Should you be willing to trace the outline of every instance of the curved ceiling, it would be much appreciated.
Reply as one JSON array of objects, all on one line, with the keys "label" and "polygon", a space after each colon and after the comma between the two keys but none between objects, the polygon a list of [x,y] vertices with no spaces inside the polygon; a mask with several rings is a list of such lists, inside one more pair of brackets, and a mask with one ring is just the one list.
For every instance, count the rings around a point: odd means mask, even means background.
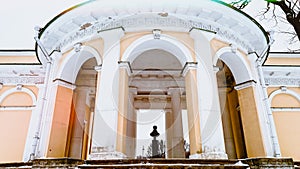
[{"label": "curved ceiling", "polygon": [[[42,30],[39,36],[47,51],[50,53],[59,47],[63,51],[71,48],[74,43],[82,42],[97,36],[102,31],[119,27],[123,28],[125,32],[143,31],[155,29],[160,29],[163,31],[173,31],[188,32],[194,28],[210,32],[216,34],[215,37],[227,42],[236,44],[237,46],[246,51],[255,51],[259,52],[266,48],[268,40],[266,33],[254,20],[244,13],[235,9],[229,7],[222,3],[211,0],[204,0],[200,2],[197,0],[188,0],[184,1],[180,0],[128,0],[124,1],[114,0],[94,0],[80,4],[63,12],[49,22]],[[42,63],[44,59],[40,57]],[[38,50],[38,56],[41,51]]]},{"label": "curved ceiling", "polygon": [[137,70],[153,69],[166,70],[177,70],[181,71],[182,67],[181,63],[179,61],[175,56],[170,53],[163,50],[153,49],[151,50],[149,50],[142,53],[135,59],[131,65],[132,69]]}]

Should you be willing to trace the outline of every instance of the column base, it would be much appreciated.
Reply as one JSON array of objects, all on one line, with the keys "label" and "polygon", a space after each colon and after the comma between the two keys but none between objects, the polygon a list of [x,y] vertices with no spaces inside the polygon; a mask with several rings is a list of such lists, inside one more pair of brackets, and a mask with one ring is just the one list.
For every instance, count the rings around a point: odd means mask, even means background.
[{"label": "column base", "polygon": [[89,161],[90,160],[94,160],[109,159],[124,159],[128,157],[124,154],[119,152],[113,151],[115,152],[109,152],[93,153],[88,156]]},{"label": "column base", "polygon": [[118,152],[112,149],[113,148],[105,147],[96,147],[92,148],[92,153],[88,155],[88,160],[93,160],[110,159],[124,159],[128,157],[124,154],[120,152]]},{"label": "column base", "polygon": [[222,152],[205,152],[207,153],[194,154],[189,156],[190,159],[228,159],[228,157],[226,153]]}]

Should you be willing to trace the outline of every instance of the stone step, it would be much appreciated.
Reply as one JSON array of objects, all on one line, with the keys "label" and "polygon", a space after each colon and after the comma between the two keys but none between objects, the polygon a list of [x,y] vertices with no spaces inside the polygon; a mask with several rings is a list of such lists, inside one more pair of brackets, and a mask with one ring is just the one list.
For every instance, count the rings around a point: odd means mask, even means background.
[{"label": "stone step", "polygon": [[186,169],[184,168],[195,169],[209,169],[207,168],[216,169],[231,169],[229,168],[236,169],[245,169],[250,166],[246,165],[248,164],[244,164],[240,161],[236,160],[209,160],[189,159],[125,159],[121,160],[94,160],[86,161],[84,165],[79,165],[78,168],[114,168],[118,169],[119,168],[132,168],[155,169],[167,169],[172,168],[177,169],[181,168]]},{"label": "stone step", "polygon": [[49,158],[45,159],[36,159],[30,162],[20,162],[4,163],[0,163],[0,169],[4,169],[8,168],[11,169],[28,168],[37,169],[41,168],[54,169],[77,169],[100,168],[117,168],[148,169],[168,169],[172,168],[176,169],[180,168],[185,169],[236,169],[271,169],[287,169],[300,168],[300,162],[295,162],[290,158],[255,158],[236,160],[228,160],[188,159],[125,159],[103,160],[84,160],[68,158]]}]

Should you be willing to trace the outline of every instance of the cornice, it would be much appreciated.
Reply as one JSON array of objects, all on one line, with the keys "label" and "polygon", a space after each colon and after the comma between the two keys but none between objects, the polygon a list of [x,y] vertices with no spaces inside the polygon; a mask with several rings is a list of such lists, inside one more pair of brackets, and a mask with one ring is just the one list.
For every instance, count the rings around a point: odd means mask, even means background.
[{"label": "cornice", "polygon": [[[74,44],[78,42],[83,42],[89,40],[102,31],[122,27],[124,28],[126,32],[129,32],[137,30],[150,30],[158,28],[164,30],[175,30],[183,32],[188,32],[194,28],[211,32],[215,32],[217,38],[227,42],[234,43],[238,46],[246,51],[251,51],[256,50],[258,46],[253,46],[249,41],[249,39],[241,38],[241,35],[240,35],[232,29],[229,29],[220,24],[216,22],[211,22],[204,20],[198,19],[198,21],[188,19],[188,16],[182,16],[179,18],[175,15],[172,17],[165,18],[159,17],[155,14],[149,14],[147,15],[129,16],[106,22],[95,23],[91,26],[85,29],[79,29],[70,33],[69,33],[62,37],[57,36],[62,33],[58,30],[53,30],[53,32],[49,32],[47,36],[43,36],[42,40],[46,48],[50,51],[58,47],[63,50]],[[249,32],[253,38],[258,36]]]},{"label": "cornice", "polygon": [[44,82],[45,73],[43,68],[39,65],[40,66],[32,65],[15,65],[11,66],[7,65],[4,65],[0,67],[0,83],[2,83],[4,85],[9,85],[24,84],[28,85],[39,84],[43,84]]},{"label": "cornice", "polygon": [[[200,3],[196,0],[184,2],[181,0],[175,0],[171,2],[158,0],[147,1],[131,0],[124,1],[112,0],[107,1],[90,1],[73,7],[59,14],[46,24],[44,28],[39,29],[38,36],[41,42],[46,49],[50,53],[59,48],[63,52],[73,47],[73,44],[80,43],[102,37],[98,34],[101,32],[118,28],[122,28],[124,32],[135,32],[161,30],[162,35],[164,31],[184,32],[189,33],[191,29],[196,29],[214,34],[216,38],[227,43],[236,45],[241,50],[248,52],[254,52],[261,53],[267,46],[268,38],[264,29],[252,18],[246,14],[234,8],[230,8],[224,3],[213,0],[208,0]],[[45,60],[41,55],[40,49],[36,48],[37,55],[43,64]]]}]

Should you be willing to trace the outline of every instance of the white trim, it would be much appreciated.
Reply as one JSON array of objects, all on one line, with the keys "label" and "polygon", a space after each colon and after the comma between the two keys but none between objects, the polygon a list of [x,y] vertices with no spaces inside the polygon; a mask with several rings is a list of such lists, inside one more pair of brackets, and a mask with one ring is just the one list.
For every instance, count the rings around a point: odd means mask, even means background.
[{"label": "white trim", "polygon": [[240,84],[244,82],[250,81],[254,79],[252,73],[250,66],[245,59],[242,54],[238,51],[235,52],[235,54],[232,50],[232,47],[223,47],[217,51],[214,57],[213,64],[215,66],[219,58],[221,60],[229,67],[234,77],[237,84]]},{"label": "white trim", "polygon": [[54,83],[52,85],[56,86],[60,86],[71,89],[72,90],[74,90],[76,87],[76,85],[65,82],[60,79],[56,79]]},{"label": "white trim", "polygon": [[35,109],[36,106],[35,105],[33,106],[0,106],[0,111],[4,111],[9,110],[7,111],[16,110],[31,110]]},{"label": "white trim", "polygon": [[182,76],[185,77],[188,71],[191,70],[197,70],[198,66],[196,63],[192,62],[193,63],[186,63],[186,65],[183,69],[182,72]]},{"label": "white trim", "polygon": [[[2,94],[1,93],[0,100],[0,105],[4,99],[11,94],[19,92],[28,94],[31,97],[32,101],[32,106],[35,106],[36,104],[36,102],[37,100],[35,95],[30,89],[22,87],[21,89],[17,89],[17,87],[10,89],[6,91]],[[26,109],[26,106],[21,106],[25,108],[23,109]]]},{"label": "white trim", "polygon": [[7,56],[36,56],[36,55],[35,51],[19,51],[21,52],[13,51],[0,51],[0,57]]},{"label": "white trim", "polygon": [[120,62],[119,65],[119,69],[122,69],[120,68],[125,69],[126,69],[127,75],[130,76],[131,74],[131,70],[129,64],[131,63],[127,62]]},{"label": "white trim", "polygon": [[81,67],[88,59],[95,58],[97,62],[97,65],[101,65],[102,64],[102,60],[100,55],[97,50],[89,46],[81,46],[80,51],[77,51],[76,53],[75,49],[70,52],[70,53],[64,60],[59,69],[57,72],[56,78],[65,80],[66,81],[73,83],[75,83],[77,76],[78,73]]},{"label": "white trim", "polygon": [[257,84],[253,81],[251,81],[241,84],[239,84],[233,87],[235,88],[233,89],[240,90],[250,87],[253,87]]},{"label": "white trim", "polygon": [[296,58],[294,59],[300,58],[300,54],[296,53],[269,53],[268,59],[269,58],[283,58],[281,59],[285,58],[283,59],[292,58]]},{"label": "white trim", "polygon": [[[131,63],[143,52],[148,50],[155,49],[159,49],[164,50],[174,55],[180,62],[183,68],[186,62],[194,62],[194,60],[190,51],[186,46],[177,40],[173,37],[163,34],[162,33],[160,39],[154,39],[153,34],[149,34],[142,37],[136,40],[128,46],[125,52],[124,52],[121,60],[124,61],[128,61]],[[154,41],[156,41],[156,43],[152,43],[151,45],[145,45],[146,43],[150,43]],[[169,49],[171,48],[175,49],[173,50]],[[166,46],[164,46],[160,45],[162,44]]]},{"label": "white trim", "polygon": [[286,88],[283,88],[279,89],[275,91],[272,92],[269,96],[270,103],[272,103],[273,98],[277,95],[282,94],[286,94],[290,95],[294,97],[300,102],[300,95],[297,93],[293,91]]},{"label": "white trim", "polygon": [[274,107],[276,108],[272,108],[270,109],[274,112],[300,112],[300,107]]},{"label": "white trim", "polygon": [[98,72],[101,72],[102,68],[102,65],[97,65],[93,68]]}]

